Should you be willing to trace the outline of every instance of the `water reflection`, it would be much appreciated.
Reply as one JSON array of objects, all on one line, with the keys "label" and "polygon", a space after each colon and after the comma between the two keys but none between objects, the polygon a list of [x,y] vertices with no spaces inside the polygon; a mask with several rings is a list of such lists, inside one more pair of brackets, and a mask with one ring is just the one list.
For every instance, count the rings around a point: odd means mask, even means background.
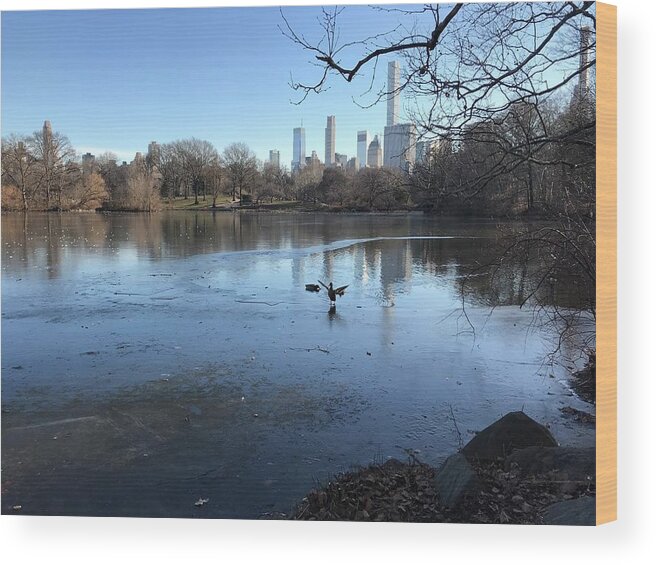
[{"label": "water reflection", "polygon": [[[497,224],[492,222],[434,219],[418,215],[378,216],[304,214],[210,213],[172,212],[157,214],[5,214],[2,219],[2,253],[3,273],[12,276],[30,275],[55,279],[83,265],[92,257],[109,260],[112,267],[146,260],[150,262],[208,253],[263,252],[290,252],[292,284],[301,285],[319,276],[323,281],[336,279],[335,262],[347,258],[353,266],[349,276],[365,285],[375,280],[379,281],[379,301],[381,305],[393,306],[399,293],[410,292],[413,275],[420,272],[457,281],[468,276],[464,289],[471,298],[492,305],[521,305],[536,281],[535,258],[528,256],[504,262],[491,280],[486,270],[472,274],[475,267],[488,264],[499,243]],[[581,287],[565,279],[545,286],[543,301],[574,308],[582,303]],[[326,247],[321,253],[321,271],[314,271],[314,258],[293,251],[345,240],[364,240],[382,236],[388,237],[335,249]],[[411,239],[419,236],[457,236],[451,239]],[[256,262],[244,265],[246,270],[255,268]],[[308,269],[308,260],[312,260],[312,268]]]}]

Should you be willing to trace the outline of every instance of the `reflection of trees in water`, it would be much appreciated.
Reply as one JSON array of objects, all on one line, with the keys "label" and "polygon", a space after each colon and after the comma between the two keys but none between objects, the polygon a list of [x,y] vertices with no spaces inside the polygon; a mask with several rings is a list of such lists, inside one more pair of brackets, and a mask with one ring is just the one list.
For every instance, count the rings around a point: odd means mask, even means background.
[{"label": "reflection of trees in water", "polygon": [[2,220],[2,264],[13,272],[25,272],[35,270],[44,271],[47,278],[54,279],[61,275],[63,262],[73,265],[84,260],[83,255],[76,252],[84,248],[101,254],[112,247],[111,227],[107,219],[95,213],[81,213],[77,214],[63,213],[4,214]]},{"label": "reflection of trees in water", "polygon": [[[321,270],[316,273],[316,256],[292,255],[291,266],[293,284],[302,284],[319,276],[332,280],[336,263],[343,257],[349,259],[353,267],[352,280],[368,284],[379,281],[382,304],[392,304],[399,292],[407,292],[415,271],[447,280],[456,280],[453,286],[459,287],[462,281],[466,299],[488,305],[520,305],[529,297],[527,289],[534,289],[542,268],[540,255],[530,250],[508,257],[493,268],[491,264],[503,241],[502,233],[492,224],[479,224],[414,216],[383,216],[302,214],[196,213],[183,212],[154,214],[17,214],[3,216],[2,225],[2,262],[14,272],[35,266],[43,266],[51,279],[60,275],[63,260],[69,265],[85,260],[85,254],[74,253],[76,249],[111,255],[124,249],[137,250],[140,255],[154,260],[205,253],[269,249],[296,249],[343,240],[372,238],[380,236],[401,237],[434,233],[466,235],[449,239],[382,239],[320,253]],[[578,308],[587,301],[586,290],[571,273],[555,272],[532,299],[539,304],[553,304],[567,308]],[[522,229],[516,223],[509,230]]]}]

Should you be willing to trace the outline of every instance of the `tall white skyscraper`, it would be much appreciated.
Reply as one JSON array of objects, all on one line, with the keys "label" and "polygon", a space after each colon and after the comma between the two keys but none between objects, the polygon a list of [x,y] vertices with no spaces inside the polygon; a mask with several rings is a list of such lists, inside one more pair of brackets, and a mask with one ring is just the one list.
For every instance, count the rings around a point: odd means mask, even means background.
[{"label": "tall white skyscraper", "polygon": [[325,167],[333,166],[335,163],[335,131],[336,129],[335,116],[327,116],[327,124],[325,130]]},{"label": "tall white skyscraper", "polygon": [[292,171],[297,171],[305,166],[306,153],[305,140],[305,129],[302,127],[298,127],[293,129],[293,150]]},{"label": "tall white skyscraper", "polygon": [[399,91],[401,78],[401,69],[398,61],[392,61],[388,63],[388,72],[387,91],[388,95],[387,104],[387,126],[392,126],[399,123],[400,115],[400,95]]},{"label": "tall white skyscraper", "polygon": [[409,172],[412,168],[415,162],[416,152],[416,127],[412,124],[407,123],[405,124],[398,124],[390,126],[386,126],[384,132],[384,155],[383,162],[385,167],[396,168]]},{"label": "tall white skyscraper", "polygon": [[365,168],[367,164],[367,155],[369,144],[369,132],[365,130],[366,131],[357,131],[357,155],[359,166],[359,168]]}]

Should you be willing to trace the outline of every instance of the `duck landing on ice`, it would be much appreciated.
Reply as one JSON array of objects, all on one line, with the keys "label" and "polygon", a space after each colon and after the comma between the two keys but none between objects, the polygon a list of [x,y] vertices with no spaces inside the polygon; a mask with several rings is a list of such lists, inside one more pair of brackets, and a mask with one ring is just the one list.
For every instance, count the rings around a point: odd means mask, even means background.
[{"label": "duck landing on ice", "polygon": [[331,304],[335,304],[337,296],[344,296],[345,290],[350,285],[345,285],[334,289],[332,281],[327,287],[321,280],[317,281],[328,291],[328,294]]}]

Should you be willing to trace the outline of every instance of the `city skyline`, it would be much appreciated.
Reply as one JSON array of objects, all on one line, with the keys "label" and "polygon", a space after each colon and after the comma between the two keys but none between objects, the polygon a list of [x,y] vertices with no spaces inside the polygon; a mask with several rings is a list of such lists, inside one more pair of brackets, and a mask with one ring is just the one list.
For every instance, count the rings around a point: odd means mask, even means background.
[{"label": "city skyline", "polygon": [[[411,123],[399,123],[399,114],[400,98],[399,83],[401,70],[400,63],[395,60],[388,63],[387,124],[384,128],[384,140],[382,152],[378,135],[369,143],[369,130],[357,131],[355,156],[351,157],[346,153],[336,152],[336,115],[327,115],[324,133],[324,163],[318,159],[316,150],[312,150],[312,157],[308,159],[306,155],[306,131],[302,126],[293,128],[292,155],[289,171],[293,173],[298,172],[310,163],[321,164],[328,168],[333,167],[350,168],[357,171],[361,168],[382,166],[404,170],[408,173],[416,161],[422,161],[427,153],[426,148],[436,140],[428,140],[417,143],[417,126]],[[271,164],[277,167],[287,168],[280,162],[280,149],[269,149],[267,159],[261,159],[262,164]],[[150,159],[160,151],[160,144],[156,141],[150,141],[147,154]],[[83,154],[79,153],[83,167],[96,160],[95,155],[88,151]],[[52,136],[52,126],[50,120],[45,120],[42,134]],[[142,151],[136,151],[133,162],[143,159]],[[378,153],[383,153],[382,165],[378,158]],[[124,165],[130,159],[122,159]]]},{"label": "city skyline", "polygon": [[[368,130],[371,136],[382,133],[385,123],[385,103],[364,109],[354,102],[353,95],[366,90],[364,83],[372,78],[363,77],[356,87],[336,78],[330,92],[308,98],[302,105],[291,104],[296,94],[289,86],[290,72],[305,68],[308,59],[275,27],[281,17],[277,8],[222,8],[214,9],[100,10],[78,11],[4,12],[2,20],[2,135],[28,135],[39,129],[45,120],[51,121],[55,130],[67,135],[78,154],[112,152],[121,161],[130,161],[154,139],[160,144],[192,136],[212,142],[220,151],[231,142],[246,142],[261,161],[267,162],[271,148],[280,151],[280,163],[288,168],[293,160],[292,130],[302,122],[306,131],[306,148],[324,155],[326,116],[337,115],[340,124],[335,133],[335,151],[352,157],[357,155],[357,131]],[[390,14],[375,14],[365,25],[359,15],[370,12],[363,6],[348,6],[344,32],[355,36],[390,22]],[[285,7],[285,17],[298,27],[312,26],[319,7]],[[245,23],[242,34],[228,33],[237,19]],[[375,82],[384,90],[388,76],[379,71]],[[160,37],[162,30],[177,33],[168,43]],[[242,88],[248,82],[265,84],[266,88]],[[252,64],[255,51],[257,61],[251,73],[245,60]],[[257,36],[256,46],[240,49]],[[208,46],[223,46],[220,56]],[[65,73],[65,84],[56,80]],[[147,59],[149,66],[140,67]]]}]

